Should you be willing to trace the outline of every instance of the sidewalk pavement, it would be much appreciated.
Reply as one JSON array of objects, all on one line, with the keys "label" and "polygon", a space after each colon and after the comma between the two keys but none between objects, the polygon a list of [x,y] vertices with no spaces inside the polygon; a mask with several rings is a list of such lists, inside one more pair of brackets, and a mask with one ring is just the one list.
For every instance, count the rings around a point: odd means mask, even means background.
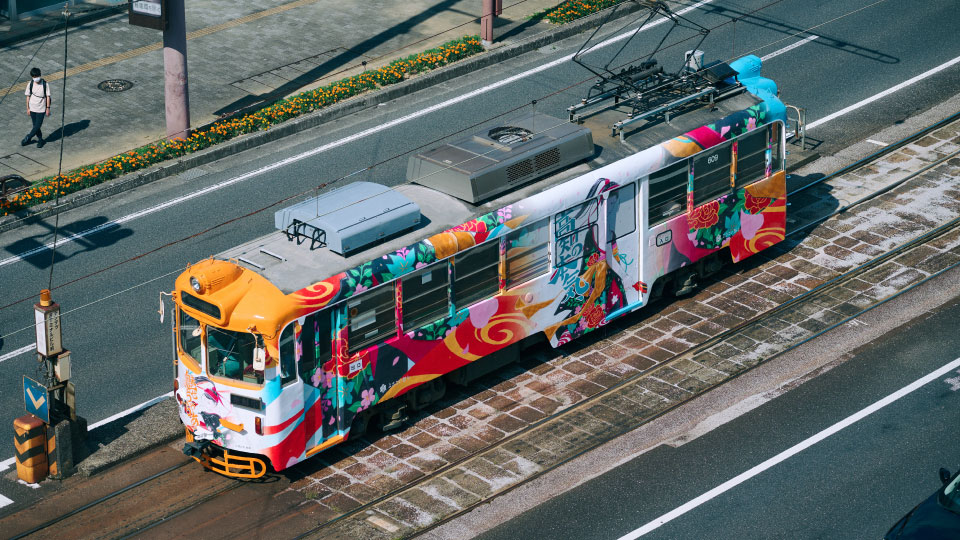
[{"label": "sidewalk pavement", "polygon": [[[254,0],[211,0],[187,3],[187,45],[191,124],[195,128],[211,122],[220,116],[262,102],[268,102],[360,72],[364,61],[373,68],[465,35],[479,34],[480,0],[426,0],[347,2],[332,0],[299,0],[278,2],[267,9]],[[31,180],[57,173],[60,139],[64,142],[63,171],[93,163],[164,137],[165,129],[163,86],[162,32],[129,25],[125,12],[68,29],[66,100],[62,99],[63,85],[64,31],[57,30],[44,41],[46,32],[0,48],[0,116],[6,120],[0,141],[0,175],[19,174]],[[529,15],[558,4],[560,0],[507,0],[495,26],[495,44],[507,45],[551,29],[549,22],[529,20]],[[48,143],[42,150],[34,143],[22,148],[20,142],[31,128],[23,97],[30,67],[38,66],[49,83],[54,109],[42,128]],[[119,79],[131,82],[133,87],[119,93],[98,89],[100,82]],[[26,30],[25,22],[4,22],[0,40]],[[62,104],[66,102],[66,116],[61,127]]]}]

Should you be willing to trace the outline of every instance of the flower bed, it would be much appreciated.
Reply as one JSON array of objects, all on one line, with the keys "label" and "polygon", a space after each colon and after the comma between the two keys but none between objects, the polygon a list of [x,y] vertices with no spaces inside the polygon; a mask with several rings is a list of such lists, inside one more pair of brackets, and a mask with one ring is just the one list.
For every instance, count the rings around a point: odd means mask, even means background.
[{"label": "flower bed", "polygon": [[6,201],[0,201],[0,216],[55,199],[58,182],[61,196],[116,178],[124,174],[151,166],[167,159],[195,152],[243,134],[264,130],[287,120],[333,104],[366,91],[402,81],[406,75],[425,72],[484,51],[478,36],[467,36],[446,43],[436,48],[395,61],[381,68],[364,72],[275,103],[255,112],[222,120],[194,133],[187,138],[150,144],[113,157],[97,164],[78,168],[59,177],[48,177],[36,183],[29,189]]},{"label": "flower bed", "polygon": [[597,12],[622,2],[624,0],[568,0],[553,8],[548,9],[534,16],[536,18],[543,18],[555,24],[561,24],[569,22]]}]

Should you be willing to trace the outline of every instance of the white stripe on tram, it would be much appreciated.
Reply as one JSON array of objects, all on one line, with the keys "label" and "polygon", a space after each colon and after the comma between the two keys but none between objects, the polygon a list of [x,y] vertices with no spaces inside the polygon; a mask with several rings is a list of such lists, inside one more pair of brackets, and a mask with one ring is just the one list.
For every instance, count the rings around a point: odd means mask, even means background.
[{"label": "white stripe on tram", "polygon": [[681,516],[746,481],[857,422],[948,373],[960,366],[960,357],[917,380],[820,432],[778,454],[677,508],[651,521],[639,528],[623,536],[618,540],[634,540]]}]

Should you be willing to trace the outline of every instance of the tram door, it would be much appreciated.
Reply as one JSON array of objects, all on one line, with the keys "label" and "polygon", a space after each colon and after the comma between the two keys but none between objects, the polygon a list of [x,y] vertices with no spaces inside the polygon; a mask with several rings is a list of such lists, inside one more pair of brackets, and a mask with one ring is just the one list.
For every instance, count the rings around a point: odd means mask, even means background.
[{"label": "tram door", "polygon": [[637,183],[633,182],[611,190],[606,195],[606,258],[608,266],[608,273],[606,279],[606,302],[605,311],[608,317],[619,315],[619,311],[632,309],[640,301],[641,289],[639,281],[640,256],[638,226]]},{"label": "tram door", "polygon": [[326,309],[305,317],[300,333],[299,370],[303,382],[305,408],[307,412],[305,422],[313,434],[306,444],[307,449],[317,446],[338,432],[337,420],[339,403],[338,394],[338,378],[336,374],[336,360],[333,327],[337,309]]}]

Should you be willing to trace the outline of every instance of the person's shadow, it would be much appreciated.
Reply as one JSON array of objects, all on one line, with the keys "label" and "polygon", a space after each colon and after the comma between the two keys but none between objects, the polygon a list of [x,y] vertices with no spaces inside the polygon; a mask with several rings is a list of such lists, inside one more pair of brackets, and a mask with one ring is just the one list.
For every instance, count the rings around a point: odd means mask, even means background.
[{"label": "person's shadow", "polygon": [[56,130],[46,136],[45,140],[47,144],[73,135],[89,127],[90,123],[90,120],[85,119],[80,121],[71,123],[56,129]]}]

